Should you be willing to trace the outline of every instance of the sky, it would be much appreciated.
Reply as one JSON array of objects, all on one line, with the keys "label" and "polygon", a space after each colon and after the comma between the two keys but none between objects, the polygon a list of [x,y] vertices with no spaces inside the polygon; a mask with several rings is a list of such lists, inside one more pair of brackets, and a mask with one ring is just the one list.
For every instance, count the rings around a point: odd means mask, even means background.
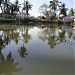
[{"label": "sky", "polygon": [[[45,3],[49,5],[49,1],[52,1],[50,0],[27,0],[31,3],[30,4],[34,5],[32,6],[32,10],[29,11],[29,13],[31,16],[35,16],[36,17],[40,15],[39,10],[38,10],[40,6],[44,4]],[[66,4],[66,6],[68,9],[73,8],[75,8],[75,0],[58,0]],[[23,0],[19,0],[20,3],[23,3],[25,1]],[[14,2],[16,0],[11,0],[9,1]]]}]

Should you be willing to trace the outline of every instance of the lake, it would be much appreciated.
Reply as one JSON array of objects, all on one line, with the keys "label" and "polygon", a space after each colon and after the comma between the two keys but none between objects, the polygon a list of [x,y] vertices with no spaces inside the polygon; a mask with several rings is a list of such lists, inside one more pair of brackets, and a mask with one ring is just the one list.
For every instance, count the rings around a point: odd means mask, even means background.
[{"label": "lake", "polygon": [[1,23],[0,28],[0,75],[74,75],[75,71],[74,70],[75,64],[74,60],[75,62],[75,30],[73,30],[70,26],[69,28],[65,27],[64,27],[61,29],[56,28],[52,28],[48,25],[34,25],[36,26],[28,25],[2,25]]}]

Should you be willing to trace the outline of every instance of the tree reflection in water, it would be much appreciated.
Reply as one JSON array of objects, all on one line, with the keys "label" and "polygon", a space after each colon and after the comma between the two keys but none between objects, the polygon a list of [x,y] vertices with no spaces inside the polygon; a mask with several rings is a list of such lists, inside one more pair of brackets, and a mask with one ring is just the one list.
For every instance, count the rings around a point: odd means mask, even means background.
[{"label": "tree reflection in water", "polygon": [[[3,25],[1,28],[3,32],[2,31],[3,35],[4,40],[5,38],[5,42],[7,45],[11,42],[10,41],[14,40],[16,44],[18,44],[19,38],[24,37],[23,38],[24,43],[28,43],[28,42],[31,38],[31,34],[30,36],[28,32],[29,30],[29,26],[25,26],[17,28],[19,27],[15,26],[16,28],[15,30],[14,25],[12,26],[8,26],[8,29],[6,25]],[[12,30],[12,28],[13,28],[13,29]],[[21,33],[23,34],[20,34]],[[20,37],[20,36],[21,36],[22,37]]]},{"label": "tree reflection in water", "polygon": [[4,35],[5,43],[7,46],[10,42],[10,37],[8,35]]},{"label": "tree reflection in water", "polygon": [[29,28],[28,26],[27,26],[23,28],[22,33],[23,38],[24,42],[24,43],[28,43],[29,39],[30,41],[31,36],[31,34],[30,36],[28,32]]},{"label": "tree reflection in water", "polygon": [[[14,58],[12,58],[12,56],[11,51],[7,56],[5,60],[4,56],[1,51],[2,51],[2,50],[5,46],[9,44],[10,40],[9,42],[10,38],[10,35],[9,37],[10,33],[9,35],[5,34],[4,37],[3,36],[4,35],[1,35],[0,40],[0,74],[7,75],[12,75],[13,72],[20,72],[18,71],[22,70],[22,66],[21,68],[17,68],[17,67],[19,63],[18,62],[14,63]],[[3,40],[2,37],[4,38]]]},{"label": "tree reflection in water", "polygon": [[9,44],[11,40],[14,40],[16,44],[18,44],[19,32],[15,31],[17,32],[15,32],[11,30],[12,31],[5,31],[3,32],[4,38],[6,42],[7,46]]},{"label": "tree reflection in water", "polygon": [[63,29],[62,32],[58,32],[59,36],[58,37],[59,42],[61,43],[65,41],[66,41],[65,38],[65,31]]},{"label": "tree reflection in water", "polygon": [[19,52],[21,57],[23,58],[27,56],[28,54],[26,48],[26,46],[25,48],[23,44],[22,48],[21,46],[19,50],[18,48],[18,52]]},{"label": "tree reflection in water", "polygon": [[[69,40],[72,39],[74,40],[75,39],[75,35],[72,29],[70,30],[59,29],[51,28],[47,26],[43,26],[43,27],[44,28],[40,27],[40,31],[38,35],[39,39],[41,39],[43,42],[48,40],[48,44],[49,44],[51,49],[52,49],[57,45],[61,43],[65,43],[66,44],[68,42],[72,42]],[[71,43],[69,43],[69,44],[70,44]]]},{"label": "tree reflection in water", "polygon": [[18,44],[19,34],[19,32],[13,32],[12,36],[13,34],[13,38],[16,44]]},{"label": "tree reflection in water", "polygon": [[73,34],[73,32],[71,31],[66,32],[68,33],[68,37],[71,38]]},{"label": "tree reflection in water", "polygon": [[53,35],[51,36],[49,36],[48,39],[48,44],[49,44],[51,49],[55,47],[56,45],[55,36]]},{"label": "tree reflection in water", "polygon": [[0,38],[0,52],[4,47],[5,49],[5,42],[2,38],[2,35]]},{"label": "tree reflection in water", "polygon": [[13,72],[18,72],[22,70],[22,67],[18,68],[17,67],[19,63],[19,62],[14,63],[14,58],[12,58],[12,56],[11,52],[8,54],[6,60],[5,60],[4,56],[1,52],[0,50],[0,74],[7,75],[12,75]]},{"label": "tree reflection in water", "polygon": [[48,36],[47,37],[48,33],[48,27],[47,27],[43,25],[40,27],[39,25],[40,29],[38,36],[40,40],[41,39],[43,42],[46,41]]}]

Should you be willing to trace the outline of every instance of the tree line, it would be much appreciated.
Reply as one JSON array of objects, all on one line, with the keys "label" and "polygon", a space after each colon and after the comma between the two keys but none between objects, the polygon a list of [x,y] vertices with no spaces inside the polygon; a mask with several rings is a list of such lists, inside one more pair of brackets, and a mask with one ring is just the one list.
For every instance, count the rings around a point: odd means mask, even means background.
[{"label": "tree line", "polygon": [[[70,10],[68,8],[67,9],[65,3],[63,3],[58,0],[51,0],[53,1],[49,1],[49,5],[45,3],[39,7],[40,17],[41,15],[42,14],[47,17],[52,16],[52,15],[56,16],[59,11],[59,15],[62,14],[64,16],[70,15],[71,16],[75,15],[74,14],[74,9],[72,7]],[[70,11],[67,15],[67,13],[68,9]]]},{"label": "tree line", "polygon": [[[24,2],[20,4],[19,1],[20,0],[15,0],[13,4],[10,0],[0,0],[0,4],[1,14],[5,14],[5,17],[12,17],[13,14],[13,17],[17,16],[15,15],[19,13],[20,14],[24,14],[28,16],[29,14],[29,12],[28,12],[32,7],[32,6],[29,2],[28,0],[24,0]],[[58,11],[60,16],[61,13],[63,16],[67,16],[67,11],[69,10],[69,12],[68,15],[73,16],[74,14],[75,13],[73,8],[70,9],[70,10],[67,8],[66,7],[65,3],[63,3],[58,0],[53,0],[49,1],[49,4],[43,3],[45,4],[43,4],[39,7],[40,17],[41,15],[42,14],[47,17],[54,16],[58,15],[57,14]]]}]

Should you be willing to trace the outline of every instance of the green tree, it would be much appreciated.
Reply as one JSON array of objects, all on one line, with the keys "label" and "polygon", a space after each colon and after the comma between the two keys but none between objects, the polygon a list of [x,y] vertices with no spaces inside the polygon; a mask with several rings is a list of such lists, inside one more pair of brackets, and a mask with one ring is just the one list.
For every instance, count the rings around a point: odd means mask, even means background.
[{"label": "green tree", "polygon": [[52,0],[54,1],[50,1],[50,3],[49,8],[55,12],[56,13],[58,7],[62,7],[60,6],[61,2],[57,0]]},{"label": "green tree", "polygon": [[0,0],[0,5],[1,5],[3,0]]},{"label": "green tree", "polygon": [[10,0],[5,0],[4,3],[4,13],[6,14],[6,18],[10,12],[9,5]]},{"label": "green tree", "polygon": [[13,5],[13,10],[17,12],[19,11],[20,14],[19,7],[19,2],[20,1],[16,0],[14,4]]},{"label": "green tree", "polygon": [[69,15],[72,16],[74,15],[74,11],[72,7],[69,12]]},{"label": "green tree", "polygon": [[3,12],[1,4],[2,4],[3,0],[0,0],[0,7],[2,12]]},{"label": "green tree", "polygon": [[50,15],[48,13],[48,5],[45,3],[39,7],[40,17],[41,15],[41,13],[46,16]]},{"label": "green tree", "polygon": [[29,12],[28,12],[32,7],[32,5],[28,2],[30,1],[26,1],[24,0],[24,5],[22,11],[24,11],[25,9],[27,17],[29,14]]},{"label": "green tree", "polygon": [[65,7],[65,3],[64,2],[61,6],[59,15],[60,14],[63,14],[65,17],[67,14],[67,10],[69,10]]}]

